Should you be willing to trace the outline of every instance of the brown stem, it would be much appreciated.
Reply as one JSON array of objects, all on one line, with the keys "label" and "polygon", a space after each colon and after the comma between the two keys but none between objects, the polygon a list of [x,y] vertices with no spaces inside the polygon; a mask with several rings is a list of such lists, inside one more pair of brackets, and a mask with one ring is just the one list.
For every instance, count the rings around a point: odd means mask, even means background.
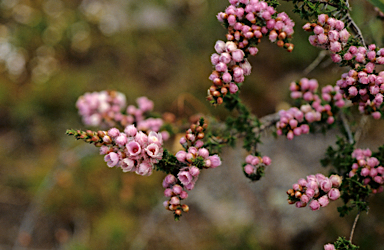
[{"label": "brown stem", "polygon": [[352,244],[352,241],[356,225],[360,215],[360,210],[359,210],[355,218],[351,231],[349,240]]}]

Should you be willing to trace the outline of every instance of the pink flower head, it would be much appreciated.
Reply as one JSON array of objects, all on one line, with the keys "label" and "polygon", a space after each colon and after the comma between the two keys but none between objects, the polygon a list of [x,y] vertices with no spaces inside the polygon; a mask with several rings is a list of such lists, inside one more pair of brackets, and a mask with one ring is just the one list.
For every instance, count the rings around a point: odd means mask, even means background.
[{"label": "pink flower head", "polygon": [[205,159],[209,157],[209,151],[205,148],[200,148],[198,151],[198,155],[204,158]]},{"label": "pink flower head", "polygon": [[237,85],[233,83],[230,83],[229,88],[230,93],[233,94],[237,92],[238,90],[239,89]]},{"label": "pink flower head", "polygon": [[171,185],[175,184],[177,181],[176,177],[174,175],[170,174],[169,174],[164,178],[163,183],[163,187],[166,188],[170,186]]},{"label": "pink flower head", "polygon": [[216,52],[220,54],[224,52],[226,48],[226,46],[225,42],[224,42],[220,40],[218,40],[215,45],[214,47],[216,51]]},{"label": "pink flower head", "polygon": [[136,127],[133,125],[128,125],[124,130],[124,134],[125,132],[127,136],[132,137],[136,135],[137,131]]},{"label": "pink flower head", "polygon": [[319,210],[320,208],[320,203],[316,200],[312,200],[309,205],[309,206],[312,211]]},{"label": "pink flower head", "polygon": [[159,159],[158,160],[162,158],[163,152],[163,151],[159,146],[158,144],[152,143],[145,148],[146,153],[152,158],[157,159]]},{"label": "pink flower head", "polygon": [[176,184],[176,186],[175,184],[172,188],[173,193],[177,195],[181,194],[181,193],[183,190],[181,186]]},{"label": "pink flower head", "polygon": [[125,159],[122,159],[120,163],[120,167],[122,168],[123,172],[128,172],[133,171],[135,166],[135,162],[131,159],[127,158],[123,158]]},{"label": "pink flower head", "polygon": [[248,175],[255,174],[256,172],[256,168],[253,166],[249,164],[248,164],[244,166],[244,172],[248,174]]},{"label": "pink flower head", "polygon": [[140,164],[139,165],[136,170],[136,173],[143,176],[148,176],[152,174],[152,167],[149,163],[145,162],[144,162]]},{"label": "pink flower head", "polygon": [[198,176],[200,173],[200,169],[195,166],[193,166],[189,168],[189,173],[194,177]]},{"label": "pink flower head", "polygon": [[335,188],[333,188],[328,192],[327,196],[328,194],[329,199],[335,201],[333,200],[337,200],[340,196],[340,192],[339,189]]},{"label": "pink flower head", "polygon": [[125,134],[123,133],[122,133],[118,136],[117,136],[115,140],[116,144],[120,146],[120,147],[124,146],[127,142],[127,138]]},{"label": "pink flower head", "polygon": [[148,136],[144,133],[141,131],[139,131],[135,136],[135,141],[141,145],[142,146],[144,146],[148,141]]},{"label": "pink flower head", "polygon": [[329,244],[324,245],[324,250],[336,250],[335,246],[333,244],[329,243]]},{"label": "pink flower head", "polygon": [[327,195],[325,195],[321,197],[318,199],[318,201],[321,207],[324,207],[328,205],[329,203],[329,199]]},{"label": "pink flower head", "polygon": [[140,97],[136,99],[136,101],[140,110],[143,112],[145,112],[153,110],[154,105],[153,101],[149,100],[147,97],[143,96],[144,97]]},{"label": "pink flower head", "polygon": [[141,152],[141,148],[140,144],[135,141],[132,141],[130,142],[126,145],[128,152],[130,155],[131,156],[136,156],[140,154]]},{"label": "pink flower head", "polygon": [[340,186],[342,182],[342,180],[340,176],[338,175],[331,175],[329,178],[329,179],[332,183],[332,187],[335,188],[341,187]]},{"label": "pink flower head", "polygon": [[104,160],[107,163],[108,167],[112,167],[116,166],[119,162],[119,156],[118,154],[114,152],[110,152],[109,154],[105,155]]},{"label": "pink flower head", "polygon": [[188,171],[182,170],[184,171],[180,171],[177,176],[181,183],[185,186],[191,183],[193,179],[192,175]]},{"label": "pink flower head", "polygon": [[112,129],[108,130],[108,135],[113,138],[115,138],[120,135],[120,131],[116,128],[110,128]]},{"label": "pink flower head", "polygon": [[215,168],[221,165],[221,161],[218,155],[214,154],[216,155],[209,156],[208,158],[211,162],[211,166],[209,167],[214,168]]},{"label": "pink flower head", "polygon": [[269,166],[271,163],[271,159],[267,156],[263,156],[262,159],[263,163],[267,166]]},{"label": "pink flower head", "polygon": [[233,61],[238,62],[244,61],[243,60],[245,55],[243,51],[244,50],[236,49],[238,50],[234,50],[232,53],[232,57]]},{"label": "pink flower head", "polygon": [[332,187],[332,183],[330,179],[328,178],[325,179],[320,182],[320,187],[323,191],[327,193],[328,192],[330,191]]},{"label": "pink flower head", "polygon": [[339,33],[339,37],[341,42],[346,43],[348,40],[350,36],[350,33],[345,29],[341,30]]}]

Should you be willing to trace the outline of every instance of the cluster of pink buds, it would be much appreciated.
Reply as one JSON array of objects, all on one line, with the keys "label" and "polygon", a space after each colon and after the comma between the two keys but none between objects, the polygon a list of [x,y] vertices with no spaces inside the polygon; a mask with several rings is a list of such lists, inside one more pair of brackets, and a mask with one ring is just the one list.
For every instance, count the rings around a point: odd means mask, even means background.
[{"label": "cluster of pink buds", "polygon": [[127,125],[132,123],[134,121],[122,115],[121,111],[125,108],[126,103],[126,99],[125,95],[119,92],[115,91],[102,91],[100,92],[86,93],[78,98],[76,105],[82,118],[84,124],[97,127],[98,126],[111,127],[116,125],[116,121],[120,122]]},{"label": "cluster of pink buds", "polygon": [[[358,63],[363,65],[366,64],[370,63],[375,64],[380,64],[378,65],[384,64],[384,48],[378,49],[375,44],[372,44],[368,46],[368,50],[364,47],[362,46],[358,47],[354,46],[350,46],[346,52],[343,56],[343,57],[338,58],[341,62],[341,59],[342,59],[347,62],[352,62],[351,66],[355,64],[353,63]],[[371,66],[370,67],[370,68],[374,67],[375,65]]]},{"label": "cluster of pink buds", "polygon": [[243,166],[245,174],[246,172],[247,177],[253,180],[259,180],[262,176],[264,172],[265,167],[270,165],[271,163],[271,159],[267,156],[263,156],[263,157],[251,155],[247,155],[245,159],[246,164]]},{"label": "cluster of pink buds", "polygon": [[384,84],[384,70],[377,74],[373,73],[374,63],[368,63],[363,71],[357,71],[352,69],[347,73],[342,74],[342,78],[336,82],[340,88],[340,92],[343,93],[344,97],[350,99],[354,103],[359,104],[359,112],[364,113],[370,114],[376,119],[380,119],[383,104]]},{"label": "cluster of pink buds", "polygon": [[372,193],[381,193],[384,189],[384,167],[380,165],[379,161],[376,157],[372,157],[372,152],[368,149],[362,150],[364,149],[355,149],[352,154],[352,157],[357,160],[352,165],[352,169],[349,173],[349,177],[353,177],[357,174],[362,181],[363,181],[364,185],[369,185],[372,189]]},{"label": "cluster of pink buds", "polygon": [[303,178],[299,179],[297,183],[293,184],[293,188],[287,191],[289,204],[295,204],[297,208],[305,207],[308,203],[311,210],[317,210],[328,205],[330,201],[336,200],[340,197],[340,193],[339,188],[342,182],[341,177],[337,175],[332,175],[328,178],[321,174],[314,175],[310,175],[305,179]]},{"label": "cluster of pink buds", "polygon": [[250,55],[256,55],[258,51],[257,45],[263,36],[268,36],[271,42],[276,42],[279,47],[285,47],[289,52],[293,50],[294,45],[288,42],[293,33],[294,22],[284,12],[276,14],[276,10],[263,1],[255,0],[229,0],[231,5],[226,8],[225,12],[220,12],[217,16],[218,20],[224,24],[228,29],[227,38],[227,42],[218,40],[215,45],[216,53],[211,56],[211,61],[215,69],[209,78],[214,84],[209,88],[207,99],[213,103],[220,104],[223,102],[223,98],[228,92],[232,94],[236,93],[240,85],[244,80],[244,76],[249,75],[251,71],[251,66],[246,58]]},{"label": "cluster of pink buds", "polygon": [[186,132],[185,136],[180,139],[180,144],[183,146],[184,150],[178,151],[175,155],[181,167],[179,168],[178,173],[174,175],[170,174],[166,176],[163,182],[163,186],[165,189],[164,195],[170,199],[164,202],[164,206],[169,210],[174,211],[175,216],[180,216],[182,211],[186,212],[189,210],[188,206],[180,204],[180,201],[188,197],[187,191],[189,191],[193,189],[201,171],[204,168],[215,168],[221,165],[221,161],[218,155],[210,155],[208,149],[204,148],[204,144],[203,140],[205,135],[204,132],[207,127],[206,123],[202,124],[202,119],[197,124],[193,124]]},{"label": "cluster of pink buds", "polygon": [[318,23],[306,23],[302,28],[307,31],[314,32],[314,35],[309,36],[309,42],[314,46],[329,50],[333,53],[332,56],[332,60],[335,62],[341,62],[341,56],[337,53],[340,53],[344,48],[351,34],[343,27],[345,26],[343,21],[337,20],[334,18],[329,18],[327,14],[322,14],[318,16]]},{"label": "cluster of pink buds", "polygon": [[181,204],[181,200],[187,199],[188,195],[189,194],[185,191],[181,185],[177,184],[178,180],[174,175],[170,174],[169,174],[164,178],[163,183],[163,188],[165,188],[164,195],[170,199],[166,201],[165,200],[163,204],[165,208],[169,210],[174,212],[176,216],[181,216],[182,212],[187,212],[189,211],[189,207],[185,204]]},{"label": "cluster of pink buds", "polygon": [[280,121],[276,123],[278,135],[286,135],[289,140],[292,140],[296,136],[303,134],[309,133],[309,128],[308,124],[315,122],[325,122],[328,124],[333,124],[335,120],[334,114],[337,110],[336,107],[340,108],[346,105],[342,95],[339,91],[339,87],[337,86],[333,87],[330,85],[323,87],[321,92],[322,92],[320,97],[317,90],[318,88],[318,82],[314,79],[308,80],[307,78],[303,78],[298,82],[292,82],[290,85],[291,96],[293,99],[302,100],[305,104],[301,105],[300,108],[293,107],[286,111],[282,110],[279,113],[280,117]]},{"label": "cluster of pink buds", "polygon": [[134,125],[130,125],[125,128],[124,132],[120,132],[117,128],[112,128],[106,132],[102,131],[98,131],[104,143],[100,149],[100,154],[105,155],[104,159],[109,168],[114,166],[122,168],[123,172],[135,172],[140,175],[147,176],[151,175],[155,164],[161,160],[163,155],[163,149],[162,144],[163,142],[161,133],[157,133],[151,130],[148,135],[141,131],[138,131]]},{"label": "cluster of pink buds", "polygon": [[[125,127],[131,124],[135,123],[138,130],[145,131],[153,131],[158,132],[163,124],[163,120],[160,118],[147,118],[148,112],[152,111],[154,107],[154,103],[146,97],[140,97],[136,99],[138,106],[130,105],[126,108],[126,115],[122,111],[126,106],[126,98],[124,94],[116,91],[102,91],[100,92],[86,93],[77,100],[76,106],[79,110],[79,112],[85,125],[106,127],[110,128],[119,125]],[[164,131],[162,133],[164,140],[168,140],[169,136],[168,132]]]}]

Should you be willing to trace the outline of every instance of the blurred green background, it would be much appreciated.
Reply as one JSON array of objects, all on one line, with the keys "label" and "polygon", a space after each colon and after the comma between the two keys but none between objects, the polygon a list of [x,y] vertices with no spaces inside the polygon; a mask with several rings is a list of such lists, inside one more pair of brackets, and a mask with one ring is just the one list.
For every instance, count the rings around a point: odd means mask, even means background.
[{"label": "blurred green background", "polygon": [[[228,5],[228,1],[188,0],[35,0],[1,0],[0,5],[0,240],[0,249],[286,249],[321,249],[323,244],[335,241],[338,235],[348,236],[354,217],[338,218],[335,204],[321,211],[299,210],[287,204],[285,192],[299,178],[322,170],[318,163],[327,145],[335,141],[334,133],[316,136],[303,136],[290,143],[283,139],[266,138],[262,150],[273,158],[274,163],[266,178],[257,183],[251,183],[242,175],[240,167],[246,153],[239,148],[225,151],[223,166],[203,174],[186,202],[190,205],[190,213],[182,217],[180,222],[174,222],[172,214],[163,208],[162,173],[155,173],[148,178],[107,168],[97,149],[66,136],[65,131],[70,128],[85,129],[75,107],[76,99],[86,92],[113,89],[125,93],[129,104],[134,104],[137,97],[145,95],[155,102],[155,112],[173,112],[178,119],[187,119],[192,115],[199,113],[223,119],[229,114],[221,107],[212,107],[205,100],[211,69],[210,57],[216,40],[224,40],[226,32],[214,16]],[[296,23],[294,38],[295,50],[290,54],[265,40],[260,45],[260,53],[250,60],[253,66],[252,75],[247,78],[240,95],[258,116],[269,114],[286,105],[289,83],[303,77],[303,71],[317,56],[320,51],[310,46],[307,40],[308,35],[300,29],[304,22],[291,12],[292,4],[284,1],[277,11],[286,11]],[[369,216],[363,215],[358,224],[354,242],[361,245],[363,249],[384,249],[383,193],[373,199]],[[369,3],[356,0],[351,2],[354,17],[368,41],[383,46],[383,24]],[[345,70],[334,66],[326,56],[320,65],[306,77],[317,78],[321,85],[333,84]],[[383,122],[370,120],[370,126],[366,125],[366,135],[359,146],[375,148],[383,143]],[[170,141],[167,146],[172,149],[174,142]]]}]

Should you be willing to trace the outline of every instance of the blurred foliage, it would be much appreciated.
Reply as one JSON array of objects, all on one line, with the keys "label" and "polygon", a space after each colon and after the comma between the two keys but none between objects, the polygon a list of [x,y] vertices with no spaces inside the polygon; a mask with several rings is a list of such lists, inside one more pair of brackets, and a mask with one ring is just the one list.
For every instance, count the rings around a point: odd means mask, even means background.
[{"label": "blurred foliage", "polygon": [[[19,238],[19,244],[30,247],[50,248],[62,246],[66,249],[126,249],[141,235],[146,219],[163,198],[161,183],[163,175],[157,172],[149,178],[123,173],[116,169],[108,169],[96,149],[78,143],[64,135],[67,128],[85,129],[82,124],[75,108],[76,99],[85,92],[112,89],[125,93],[129,102],[133,103],[137,96],[146,95],[155,102],[155,110],[172,112],[180,119],[188,120],[190,116],[201,113],[223,119],[227,113],[224,109],[211,107],[205,98],[211,66],[209,58],[216,40],[224,38],[225,31],[216,20],[215,15],[227,6],[227,1],[190,0],[149,0],[145,1],[123,0],[1,0],[0,5],[0,160],[0,211],[4,216],[1,221],[0,247],[13,245],[16,241],[18,230],[29,204],[39,201],[40,213],[35,219],[43,222],[34,224],[33,234]],[[305,23],[292,13],[292,3],[283,2],[279,9],[287,11],[296,23],[294,39],[295,49],[290,55],[268,43],[262,43],[258,56],[250,60],[253,67],[253,74],[247,78],[240,95],[255,114],[261,116],[273,112],[283,99],[288,96],[288,83],[302,76],[302,72],[316,57],[319,51],[308,44],[307,35],[299,28]],[[196,238],[190,249],[280,249],[282,242],[261,243],[251,234],[262,230],[261,226],[250,228],[234,227],[230,229],[218,228],[201,214],[190,212],[188,220]],[[370,5],[357,0],[350,3],[357,11],[352,13],[369,41],[383,45],[383,22],[376,18]],[[177,228],[169,215],[160,221],[154,237],[148,240],[148,249],[179,249],[180,241],[173,232],[161,229]],[[333,84],[340,76],[341,69],[329,67],[329,58],[307,77],[318,77],[320,84]],[[369,239],[384,235],[381,228],[369,231]],[[361,249],[367,249],[362,238]],[[367,246],[374,243],[366,238]]]}]

